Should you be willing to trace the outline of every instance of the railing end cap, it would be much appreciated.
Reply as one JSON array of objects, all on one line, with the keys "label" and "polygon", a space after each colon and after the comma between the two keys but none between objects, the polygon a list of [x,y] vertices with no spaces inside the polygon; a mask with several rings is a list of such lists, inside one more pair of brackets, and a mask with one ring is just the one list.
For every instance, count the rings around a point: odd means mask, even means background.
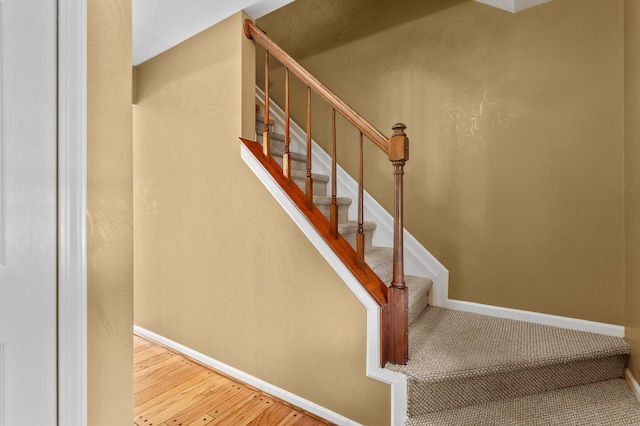
[{"label": "railing end cap", "polygon": [[405,132],[403,131],[405,130],[407,126],[403,123],[397,123],[392,126],[392,129],[394,132],[393,136],[406,136]]},{"label": "railing end cap", "polygon": [[246,18],[243,22],[243,30],[245,35],[248,39],[252,39],[253,38],[251,34],[250,28],[253,23],[250,19]]}]

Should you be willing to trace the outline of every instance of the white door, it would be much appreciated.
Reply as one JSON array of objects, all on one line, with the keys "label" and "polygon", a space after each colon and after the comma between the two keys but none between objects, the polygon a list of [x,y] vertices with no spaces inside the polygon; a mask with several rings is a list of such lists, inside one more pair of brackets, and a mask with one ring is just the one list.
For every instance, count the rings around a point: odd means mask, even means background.
[{"label": "white door", "polygon": [[0,0],[0,242],[0,426],[40,425],[57,425],[56,328],[56,149],[57,141],[56,108],[57,0]]}]

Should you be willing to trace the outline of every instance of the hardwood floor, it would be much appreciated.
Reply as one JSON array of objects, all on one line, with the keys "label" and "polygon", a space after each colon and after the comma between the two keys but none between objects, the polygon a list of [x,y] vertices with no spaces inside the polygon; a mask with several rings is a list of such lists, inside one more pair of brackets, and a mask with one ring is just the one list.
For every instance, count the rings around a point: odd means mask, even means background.
[{"label": "hardwood floor", "polygon": [[184,426],[225,425],[306,426],[329,425],[332,424],[231,378],[169,349],[134,334],[134,424],[140,426]]}]

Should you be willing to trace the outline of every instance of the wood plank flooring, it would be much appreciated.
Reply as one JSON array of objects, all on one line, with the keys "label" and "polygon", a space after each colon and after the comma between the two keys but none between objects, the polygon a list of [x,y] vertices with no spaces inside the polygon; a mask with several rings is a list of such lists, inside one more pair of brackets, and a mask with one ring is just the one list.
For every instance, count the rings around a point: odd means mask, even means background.
[{"label": "wood plank flooring", "polygon": [[189,426],[218,425],[287,426],[291,425],[302,426],[330,425],[331,423],[312,415],[227,376],[169,349],[134,334],[134,426]]}]

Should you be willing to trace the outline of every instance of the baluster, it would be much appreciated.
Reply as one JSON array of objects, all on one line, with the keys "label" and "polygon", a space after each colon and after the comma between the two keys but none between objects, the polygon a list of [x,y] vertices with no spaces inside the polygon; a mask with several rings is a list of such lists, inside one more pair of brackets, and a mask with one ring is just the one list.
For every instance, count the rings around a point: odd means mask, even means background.
[{"label": "baluster", "polygon": [[337,160],[336,137],[336,111],[334,107],[332,110],[332,159],[331,192],[330,221],[330,233],[334,239],[338,239],[338,216],[337,193]]},{"label": "baluster", "polygon": [[290,107],[289,76],[289,70],[287,67],[285,70],[285,145],[283,157],[283,173],[289,182],[291,177],[290,150]]},{"label": "baluster", "polygon": [[393,265],[393,274],[392,287],[404,288],[405,284],[404,279],[403,240],[403,182],[404,166],[408,158],[409,141],[404,132],[406,127],[403,123],[398,123],[393,126],[394,133],[390,139],[389,150],[389,158],[393,165],[394,169],[394,230]]},{"label": "baluster", "polygon": [[269,112],[270,108],[269,87],[269,51],[265,49],[265,112],[264,116],[263,139],[263,152],[268,161],[270,160],[270,131]]},{"label": "baluster", "polygon": [[362,269],[364,269],[364,241],[363,218],[363,135],[360,131],[359,140],[359,171],[358,194],[358,229],[356,239],[357,265]]},{"label": "baluster", "polygon": [[306,186],[306,198],[307,204],[311,209],[313,205],[313,194],[312,165],[312,145],[311,122],[311,91],[310,87],[307,87],[307,163]]},{"label": "baluster", "polygon": [[404,131],[406,127],[403,123],[398,123],[393,126],[394,134],[389,140],[389,152],[388,156],[394,168],[394,234],[393,257],[393,275],[391,286],[388,290],[389,316],[389,337],[392,341],[389,350],[389,361],[398,364],[406,364],[408,360],[408,291],[405,284],[404,277],[403,238],[403,182],[404,166],[409,157],[409,140]]}]

